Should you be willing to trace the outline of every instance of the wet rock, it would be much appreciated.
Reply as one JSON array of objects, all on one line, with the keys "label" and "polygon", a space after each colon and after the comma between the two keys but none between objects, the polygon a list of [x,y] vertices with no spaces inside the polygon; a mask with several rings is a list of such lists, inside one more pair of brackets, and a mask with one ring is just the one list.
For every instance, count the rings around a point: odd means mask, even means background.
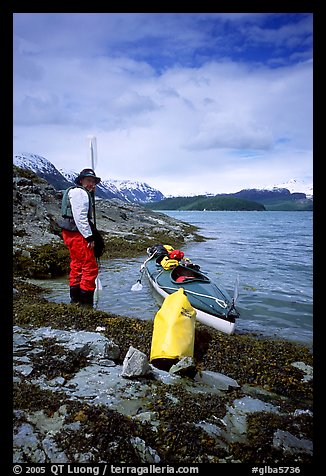
[{"label": "wet rock", "polygon": [[133,418],[135,420],[141,421],[143,423],[148,422],[152,424],[154,423],[152,422],[156,423],[158,415],[157,412],[146,411],[144,412],[139,413],[131,418]]},{"label": "wet rock", "polygon": [[65,453],[59,449],[55,441],[50,437],[45,437],[42,441],[42,446],[44,450],[46,457],[48,461],[54,461],[57,463],[69,463],[69,461]]},{"label": "wet rock", "polygon": [[27,420],[40,432],[44,431],[44,428],[47,428],[47,434],[54,434],[61,430],[65,419],[66,407],[62,405],[57,412],[50,416],[46,415],[43,410],[40,410],[28,415]]},{"label": "wet rock", "polygon": [[136,377],[149,375],[151,371],[148,360],[147,356],[143,353],[134,348],[131,345],[128,351],[123,362],[123,366],[121,376],[129,378],[132,377]]},{"label": "wet rock", "polygon": [[194,377],[197,371],[195,363],[192,357],[185,357],[180,360],[180,361],[170,367],[169,371],[172,375],[173,374],[184,376]]},{"label": "wet rock", "polygon": [[312,456],[313,450],[313,444],[310,440],[303,438],[299,438],[293,435],[287,431],[278,430],[274,433],[273,440],[273,446],[276,448],[281,448],[284,453],[288,453],[292,455],[299,453],[304,452]]},{"label": "wet rock", "polygon": [[240,386],[235,380],[227,376],[220,373],[211,371],[204,370],[195,375],[195,381],[214,388],[221,390],[227,390],[231,387],[235,388],[239,388]]},{"label": "wet rock", "polygon": [[30,365],[19,365],[15,367],[15,369],[16,371],[23,376],[27,376],[31,375],[33,371],[33,367]]},{"label": "wet rock", "polygon": [[304,374],[303,378],[302,379],[303,382],[307,382],[313,379],[313,370],[312,366],[308,365],[303,362],[295,362],[291,364],[293,365],[292,366],[297,368],[303,372]]},{"label": "wet rock", "polygon": [[247,427],[247,418],[248,414],[258,412],[272,412],[278,413],[278,408],[271,404],[266,403],[258,399],[253,398],[249,396],[233,401],[233,405],[228,407],[227,412],[223,419],[227,432],[224,428],[222,432],[227,441],[234,442],[242,442],[246,441]]},{"label": "wet rock", "polygon": [[34,430],[33,426],[27,423],[24,423],[20,426],[19,426],[14,435],[13,444],[13,462],[16,463],[26,462],[39,463],[45,463],[46,459],[46,455],[41,447],[41,443],[37,434]]},{"label": "wet rock", "polygon": [[114,361],[118,361],[120,359],[121,353],[119,346],[114,343],[113,341],[109,340],[105,345],[105,355],[107,359],[110,359]]},{"label": "wet rock", "polygon": [[149,463],[156,464],[160,463],[160,458],[157,452],[150,447],[147,446],[144,440],[143,440],[138,437],[134,438],[131,438],[131,442],[135,449],[139,455],[142,463]]}]

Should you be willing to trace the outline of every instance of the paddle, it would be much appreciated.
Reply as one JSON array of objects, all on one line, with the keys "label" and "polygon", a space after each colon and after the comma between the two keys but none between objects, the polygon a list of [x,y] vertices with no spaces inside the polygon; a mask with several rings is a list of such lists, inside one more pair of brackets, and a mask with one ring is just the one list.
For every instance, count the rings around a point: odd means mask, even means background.
[{"label": "paddle", "polygon": [[233,299],[233,305],[235,306],[237,300],[239,295],[239,289],[238,291],[239,285],[239,275],[237,275],[236,279],[234,292]]},{"label": "paddle", "polygon": [[136,283],[131,287],[131,291],[141,291],[143,287],[141,283],[141,279],[142,278],[138,279]]},{"label": "paddle", "polygon": [[141,266],[140,271],[140,276],[135,284],[131,287],[131,291],[141,291],[143,287],[141,283],[142,275],[144,271],[146,263],[155,256],[156,252],[155,251],[152,255],[147,258]]},{"label": "paddle", "polygon": [[240,315],[235,306],[239,295],[239,275],[237,275],[236,279],[234,292],[233,296],[232,303],[231,307],[228,312],[228,315],[234,310],[237,316],[235,317],[239,317],[239,315]]},{"label": "paddle", "polygon": [[[90,153],[91,163],[91,167],[95,173],[95,167],[97,163],[97,156],[96,137],[94,136],[90,136]],[[92,199],[93,216],[94,224],[96,228],[96,219],[95,200],[95,195],[93,192],[92,196],[93,200]]]},{"label": "paddle", "polygon": [[131,287],[131,291],[141,291],[143,287],[143,285],[141,283],[142,276],[144,269],[144,264],[142,264],[140,271],[140,275],[136,283]]},{"label": "paddle", "polygon": [[141,281],[145,267],[145,263],[149,260],[148,259],[141,265],[140,270],[140,275],[136,282],[136,283],[131,286],[131,291],[140,291],[143,289],[143,285],[142,285]]},{"label": "paddle", "polygon": [[[91,167],[95,173],[95,167],[97,164],[97,146],[96,137],[94,136],[89,136],[90,142],[90,151]],[[97,276],[95,283],[96,285],[95,292],[97,296],[97,302],[99,297],[99,292],[102,291],[102,284],[99,278],[99,276]],[[95,228],[96,228],[96,219],[95,198],[95,194],[93,191],[92,196],[92,197],[93,219]],[[98,264],[100,268],[99,258],[95,258],[98,263]]]}]

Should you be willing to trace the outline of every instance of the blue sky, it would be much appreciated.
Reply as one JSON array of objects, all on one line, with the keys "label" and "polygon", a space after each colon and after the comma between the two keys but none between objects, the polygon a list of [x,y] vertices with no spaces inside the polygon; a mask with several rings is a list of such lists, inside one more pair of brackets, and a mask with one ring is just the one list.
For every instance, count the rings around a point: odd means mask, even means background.
[{"label": "blue sky", "polygon": [[59,168],[78,171],[89,165],[89,136],[96,136],[98,158],[95,172],[104,179],[127,179],[144,181],[167,195],[186,195],[202,193],[230,193],[246,188],[269,186],[293,179],[312,183],[313,100],[312,95],[313,63],[313,13],[14,13],[14,153],[30,152],[43,156]]}]

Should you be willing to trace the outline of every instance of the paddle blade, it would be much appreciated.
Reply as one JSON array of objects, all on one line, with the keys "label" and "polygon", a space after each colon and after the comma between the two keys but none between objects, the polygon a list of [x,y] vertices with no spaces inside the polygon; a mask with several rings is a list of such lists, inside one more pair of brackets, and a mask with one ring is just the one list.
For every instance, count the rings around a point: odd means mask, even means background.
[{"label": "paddle blade", "polygon": [[239,275],[237,275],[235,285],[233,300],[233,304],[235,305],[239,295]]},{"label": "paddle blade", "polygon": [[91,166],[94,172],[97,164],[97,141],[95,136],[89,136],[90,144],[89,142],[90,148],[90,152]]},{"label": "paddle blade", "polygon": [[131,291],[141,291],[143,287],[140,281],[138,281],[131,287]]},{"label": "paddle blade", "polygon": [[99,278],[97,277],[95,282],[96,286],[96,289],[94,290],[98,291],[102,291],[102,284]]}]

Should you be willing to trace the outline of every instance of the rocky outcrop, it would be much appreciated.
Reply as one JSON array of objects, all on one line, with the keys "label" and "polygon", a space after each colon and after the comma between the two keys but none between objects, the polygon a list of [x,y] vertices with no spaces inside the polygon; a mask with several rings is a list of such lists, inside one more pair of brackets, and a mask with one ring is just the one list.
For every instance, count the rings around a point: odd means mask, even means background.
[{"label": "rocky outcrop", "polygon": [[[58,243],[62,242],[60,229],[56,223],[61,214],[61,207],[62,191],[57,191],[53,186],[30,171],[24,171],[15,166],[13,182],[13,240],[14,248],[24,249],[52,243]],[[160,235],[165,236],[173,242],[181,243],[199,238],[195,233],[196,227],[180,222],[161,213],[150,211],[139,205],[124,202],[118,199],[96,199],[96,221],[97,227],[107,239],[114,238],[122,238],[135,243],[140,239],[155,240]]]}]

